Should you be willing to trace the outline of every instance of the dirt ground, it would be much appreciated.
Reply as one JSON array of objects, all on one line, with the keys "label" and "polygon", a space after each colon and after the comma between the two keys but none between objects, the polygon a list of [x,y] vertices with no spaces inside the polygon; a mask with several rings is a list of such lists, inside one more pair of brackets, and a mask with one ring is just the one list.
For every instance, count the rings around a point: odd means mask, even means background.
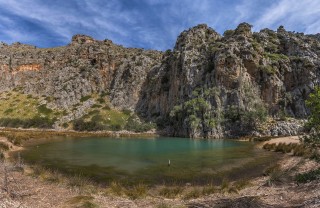
[{"label": "dirt ground", "polygon": [[[320,179],[302,184],[298,184],[293,180],[294,174],[306,172],[313,169],[320,168],[320,164],[312,160],[292,156],[287,154],[278,162],[279,171],[278,175],[271,180],[271,176],[261,176],[250,181],[250,185],[236,193],[216,193],[209,195],[199,197],[195,199],[185,199],[179,195],[174,199],[168,199],[162,196],[154,195],[152,190],[148,190],[147,196],[133,200],[126,197],[119,197],[107,192],[106,189],[87,186],[85,189],[72,187],[64,183],[59,183],[52,181],[45,180],[44,177],[36,177],[32,174],[32,170],[26,166],[20,168],[21,164],[17,164],[2,162],[0,164],[0,207],[6,208],[21,207],[104,207],[108,208],[117,207],[135,207],[139,208],[146,207],[192,207],[196,208],[221,207],[249,208],[264,207],[320,207]],[[274,138],[267,143],[288,142],[298,142],[297,137]],[[18,148],[11,144],[13,151]],[[3,137],[0,141],[4,141]]]}]

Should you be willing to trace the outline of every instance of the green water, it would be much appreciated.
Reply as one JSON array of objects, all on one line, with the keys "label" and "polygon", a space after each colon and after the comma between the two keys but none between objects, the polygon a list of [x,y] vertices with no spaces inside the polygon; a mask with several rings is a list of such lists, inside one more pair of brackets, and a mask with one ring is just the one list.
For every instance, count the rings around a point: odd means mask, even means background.
[{"label": "green water", "polygon": [[[30,163],[34,163],[41,164],[52,169],[56,169],[69,174],[79,174],[87,176],[96,181],[108,183],[112,181],[120,181],[124,183],[144,182],[153,184],[182,183],[215,183],[223,178],[235,179],[252,177],[261,174],[262,170],[275,158],[272,153],[261,150],[255,148],[253,143],[227,140],[197,140],[178,138],[164,138],[144,139],[94,138],[66,138],[48,142],[34,146],[27,147],[21,154],[24,160]],[[170,167],[168,164],[170,159]]]}]

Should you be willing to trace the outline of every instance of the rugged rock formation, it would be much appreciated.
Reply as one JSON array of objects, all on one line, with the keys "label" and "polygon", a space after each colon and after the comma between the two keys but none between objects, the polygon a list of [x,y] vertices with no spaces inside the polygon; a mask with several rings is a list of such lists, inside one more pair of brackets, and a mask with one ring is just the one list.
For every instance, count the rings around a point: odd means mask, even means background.
[{"label": "rugged rock formation", "polygon": [[147,51],[140,49],[127,49],[117,45],[113,44],[110,40],[98,41],[90,37],[82,35],[77,35],[72,38],[72,42],[68,46],[55,48],[44,49],[18,43],[9,46],[3,45],[0,49],[0,91],[11,90],[15,88],[22,88],[23,92],[29,94],[50,96],[54,98],[54,106],[61,108],[67,108],[78,103],[82,97],[95,93],[104,91],[110,94],[111,100],[115,107],[126,108],[134,108],[139,98],[138,95],[142,84],[151,67],[160,61],[162,54],[156,51]]},{"label": "rugged rock formation", "polygon": [[[275,120],[285,117],[291,117],[297,119],[305,118],[308,114],[304,101],[320,80],[320,46],[319,35],[306,35],[299,33],[288,32],[281,26],[276,32],[268,29],[253,34],[250,24],[242,23],[234,30],[228,30],[222,36],[206,25],[199,25],[181,33],[173,50],[164,52],[127,48],[113,44],[110,40],[98,41],[84,35],[75,35],[69,46],[47,49],[17,43],[10,45],[0,43],[0,91],[21,90],[27,94],[50,97],[48,107],[55,109],[70,109],[79,104],[82,98],[92,94],[106,93],[113,108],[133,110],[145,120],[156,122],[159,128],[166,128],[167,132],[176,136],[208,137],[235,136],[249,134],[295,134],[294,127],[290,123],[290,130],[285,130],[285,125],[279,121],[279,125],[271,125],[269,130],[261,130],[265,122],[260,119],[266,115]],[[79,114],[64,115],[63,123],[87,114],[84,107]],[[90,101],[86,108],[90,108],[96,102]]]},{"label": "rugged rock formation", "polygon": [[[199,87],[202,95],[208,106],[216,112],[215,118],[218,122],[213,129],[200,123],[196,126],[195,136],[206,137],[214,137],[228,134],[233,136],[241,134],[247,134],[253,130],[239,118],[232,118],[241,116],[240,111],[245,113],[260,113],[256,109],[260,106],[265,106],[270,116],[277,118],[284,116],[303,118],[309,114],[304,102],[308,95],[319,81],[320,52],[319,43],[315,38],[296,33],[288,32],[281,26],[277,32],[265,29],[258,33],[252,33],[250,24],[242,23],[233,31],[226,31],[222,38],[215,31],[203,25],[198,26],[182,33],[179,37],[173,52],[167,52],[161,65],[156,67],[150,72],[137,109],[143,116],[161,121],[170,121],[169,115],[173,108],[195,98],[192,92]],[[170,130],[175,135],[182,135],[186,136],[191,134],[192,126],[197,120],[191,120],[185,115],[164,125],[174,126],[178,121],[178,125]],[[230,107],[234,107],[238,110],[229,116]],[[206,96],[206,91],[212,89],[214,93]],[[203,120],[197,111],[196,116]],[[221,119],[221,113],[226,115]],[[266,132],[275,132],[271,130]]]}]

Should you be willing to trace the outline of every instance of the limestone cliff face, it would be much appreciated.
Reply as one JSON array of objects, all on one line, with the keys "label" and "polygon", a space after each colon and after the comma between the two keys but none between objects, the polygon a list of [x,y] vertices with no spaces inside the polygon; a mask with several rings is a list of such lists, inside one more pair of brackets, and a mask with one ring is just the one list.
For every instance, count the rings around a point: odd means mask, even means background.
[{"label": "limestone cliff face", "polygon": [[[114,108],[134,110],[143,119],[156,122],[159,128],[166,128],[168,133],[177,136],[212,137],[232,136],[250,134],[276,135],[281,134],[296,134],[301,125],[293,120],[307,117],[309,112],[304,103],[308,95],[320,81],[320,46],[319,35],[305,35],[298,33],[287,32],[282,26],[276,31],[265,29],[257,33],[252,33],[250,24],[242,23],[234,30],[229,30],[222,36],[206,25],[199,25],[181,33],[178,38],[174,49],[163,52],[126,48],[113,44],[110,40],[98,41],[83,35],[75,35],[68,46],[48,49],[41,49],[24,44],[0,45],[0,91],[7,91],[20,88],[25,94],[53,97],[49,107],[68,109],[78,104],[82,98],[88,95],[105,92]],[[265,126],[255,125],[257,116],[248,119],[246,113],[260,116],[264,109],[273,122]],[[290,117],[293,124],[287,125],[289,129],[285,128],[282,117]]]},{"label": "limestone cliff face", "polygon": [[111,102],[115,107],[133,109],[138,101],[141,86],[144,81],[147,74],[152,66],[159,62],[161,57],[161,52],[153,51],[147,51],[140,49],[129,49],[113,44],[110,40],[100,41],[95,40],[90,37],[82,35],[77,35],[72,38],[72,42],[68,46],[55,48],[42,49],[18,43],[11,45],[2,45],[0,48],[0,91],[10,90],[16,88],[21,88],[24,93],[42,96],[49,96],[54,98],[53,106],[60,108],[67,108],[78,103],[82,97],[87,96],[93,93],[105,92],[109,94]]},{"label": "limestone cliff face", "polygon": [[[175,106],[195,98],[192,92],[198,88],[202,89],[203,98],[217,114],[229,112],[231,106],[247,112],[260,105],[264,105],[270,117],[279,118],[283,114],[288,117],[299,118],[304,118],[309,114],[304,101],[315,85],[319,84],[320,72],[319,41],[315,38],[285,31],[281,26],[277,32],[266,29],[258,33],[252,33],[250,24],[242,23],[233,31],[226,31],[223,38],[210,28],[201,25],[184,32],[179,36],[173,52],[167,52],[161,65],[154,68],[149,74],[149,79],[146,81],[138,110],[146,117],[157,120],[171,120],[169,115]],[[210,130],[206,130],[204,125],[199,124],[194,136],[203,137],[218,137],[227,134],[233,135],[246,134],[253,131],[240,122],[216,116],[216,120],[221,120]],[[190,123],[186,117],[179,121],[174,119],[172,123],[165,124],[171,126],[170,131],[175,135],[190,136]],[[265,134],[277,135],[282,133],[272,129],[261,131]],[[215,93],[207,97],[204,92],[209,89],[215,89]],[[180,126],[174,127],[175,122],[180,122]],[[302,126],[298,123],[297,128]]]}]

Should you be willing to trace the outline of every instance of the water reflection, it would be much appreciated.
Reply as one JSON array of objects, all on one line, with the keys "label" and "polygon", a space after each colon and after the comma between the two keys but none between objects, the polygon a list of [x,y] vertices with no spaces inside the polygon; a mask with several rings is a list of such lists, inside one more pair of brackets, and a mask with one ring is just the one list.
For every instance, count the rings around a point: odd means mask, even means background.
[{"label": "water reflection", "polygon": [[[252,143],[241,142],[226,140],[197,140],[178,138],[163,138],[152,139],[131,139],[75,138],[70,138],[62,140],[58,142],[51,142],[42,144],[38,147],[30,147],[25,151],[21,153],[27,162],[40,162],[45,165],[68,172],[74,172],[79,171],[92,177],[99,178],[99,180],[113,180],[121,175],[128,178],[142,179],[151,181],[162,180],[181,180],[185,181],[196,180],[200,181],[212,178],[214,174],[240,167],[248,169],[247,164],[254,163],[255,166],[265,164],[271,157],[270,153],[256,150]],[[168,159],[172,164],[168,165]]]}]

